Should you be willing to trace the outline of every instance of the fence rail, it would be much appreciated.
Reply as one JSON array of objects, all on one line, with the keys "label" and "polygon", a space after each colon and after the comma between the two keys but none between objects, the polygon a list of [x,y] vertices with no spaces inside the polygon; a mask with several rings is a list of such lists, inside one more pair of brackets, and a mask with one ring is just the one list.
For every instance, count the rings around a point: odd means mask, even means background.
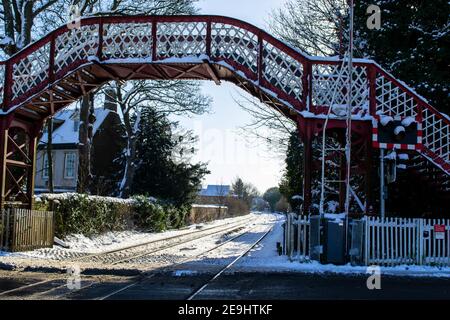
[{"label": "fence rail", "polygon": [[0,232],[0,249],[2,250],[15,252],[22,251],[32,250],[40,248],[49,247],[53,246],[54,233],[53,212],[22,209],[6,209],[1,211]]},{"label": "fence rail", "polygon": [[373,264],[393,266],[394,265],[408,264],[445,266],[450,265],[450,220],[437,219],[380,218],[370,217],[365,217],[365,261],[366,265]]}]

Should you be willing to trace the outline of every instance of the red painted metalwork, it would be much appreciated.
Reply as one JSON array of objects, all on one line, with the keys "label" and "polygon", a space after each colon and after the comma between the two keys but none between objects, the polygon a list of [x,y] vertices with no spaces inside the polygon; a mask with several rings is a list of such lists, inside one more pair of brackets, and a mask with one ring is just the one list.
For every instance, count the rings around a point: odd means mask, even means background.
[{"label": "red painted metalwork", "polygon": [[[322,129],[324,116],[330,108],[332,89],[337,88],[338,96],[334,105],[345,104],[345,80],[338,84],[336,76],[341,67],[339,59],[311,57],[275,38],[261,29],[240,20],[221,16],[200,16],[159,16],[95,17],[82,19],[80,29],[69,30],[67,26],[63,26],[24,49],[6,61],[0,62],[0,79],[3,83],[1,104],[2,112],[0,139],[4,142],[12,121],[25,123],[26,132],[32,132],[36,122],[40,127],[46,118],[79,98],[84,94],[110,80],[151,79],[185,79],[224,80],[232,82],[281,112],[298,124],[300,133],[307,145]],[[354,66],[352,94],[357,97],[358,107],[353,110],[352,129],[370,144],[373,115],[415,116],[423,126],[423,149],[416,151],[446,174],[450,174],[450,120],[440,113],[416,93],[372,61],[355,59]],[[345,122],[337,116],[329,121],[328,129],[332,130],[345,128]],[[310,204],[311,180],[309,175],[305,181],[305,208]],[[305,166],[312,170],[312,153],[305,160]],[[370,170],[370,162],[366,160],[365,171]],[[367,154],[372,152],[367,147]]]}]

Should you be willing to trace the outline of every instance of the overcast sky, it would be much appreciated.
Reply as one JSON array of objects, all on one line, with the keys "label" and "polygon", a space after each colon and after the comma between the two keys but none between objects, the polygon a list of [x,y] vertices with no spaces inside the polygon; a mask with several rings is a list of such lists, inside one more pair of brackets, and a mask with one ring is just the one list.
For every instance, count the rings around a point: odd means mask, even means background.
[{"label": "overcast sky", "polygon": [[[272,152],[268,151],[265,144],[249,144],[239,128],[252,121],[248,114],[237,106],[233,99],[243,92],[235,86],[224,82],[219,86],[209,82],[205,82],[203,91],[214,98],[211,114],[199,116],[192,119],[182,119],[181,123],[184,127],[192,129],[200,139],[198,147],[199,151],[194,160],[198,161],[209,162],[208,168],[212,173],[205,178],[204,184],[230,184],[235,177],[240,176],[244,181],[253,182],[262,193],[269,187],[277,186],[284,166],[283,159],[276,158]],[[271,11],[281,6],[284,0],[202,0],[198,2],[202,14],[211,14],[228,16],[246,21],[265,29],[268,18]]]}]

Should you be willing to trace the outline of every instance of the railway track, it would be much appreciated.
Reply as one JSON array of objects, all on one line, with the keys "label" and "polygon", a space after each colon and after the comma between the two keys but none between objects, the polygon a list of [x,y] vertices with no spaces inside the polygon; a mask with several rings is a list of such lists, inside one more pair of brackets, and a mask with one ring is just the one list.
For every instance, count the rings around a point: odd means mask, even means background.
[{"label": "railway track", "polygon": [[[272,230],[270,227],[268,230],[263,232],[263,234],[254,241],[241,252],[238,257],[235,258],[225,266],[221,268],[210,278],[198,288],[193,291],[185,300],[193,300],[213,282],[245,256],[263,240]],[[206,257],[210,253],[227,244],[249,233],[259,226],[255,226],[223,242],[218,245],[203,252],[195,256],[187,258],[162,270],[160,273],[171,271],[176,267],[196,258]],[[154,273],[141,275],[139,279],[128,284],[107,294],[97,298],[96,300],[105,300],[110,299],[138,285],[144,281],[147,281],[155,277],[157,274]]]},{"label": "railway track", "polygon": [[139,244],[108,251],[97,254],[93,254],[73,259],[70,262],[74,263],[89,260],[89,262],[99,262],[104,264],[113,265],[132,261],[179,245],[188,243],[203,238],[222,233],[233,232],[241,228],[242,228],[250,222],[248,218],[227,224],[216,226],[210,228],[198,230],[183,234],[150,241]]},{"label": "railway track", "polygon": [[[211,236],[226,233],[236,232],[245,228],[249,221],[248,217],[235,222],[223,224],[205,229],[197,230],[183,234],[150,241],[135,245],[125,247],[96,254],[91,254],[73,259],[67,261],[70,263],[75,263],[89,260],[89,262],[100,262],[104,264],[108,264],[115,265],[148,256],[168,249]],[[61,279],[54,279],[39,281],[6,291],[0,293],[0,300],[2,297],[23,296],[28,291],[39,291],[29,296],[33,299],[64,288],[67,286],[67,278]],[[243,233],[226,240],[214,248],[218,248],[246,233]],[[40,287],[44,290],[35,290]],[[56,281],[57,285],[53,285]]]},{"label": "railway track", "polygon": [[192,293],[186,300],[192,300],[194,299],[202,292],[213,282],[218,278],[226,271],[230,269],[233,265],[245,256],[263,240],[272,230],[272,228],[270,228],[270,229],[263,233],[263,235],[250,245],[248,249],[244,250],[241,254],[228,264],[217,272],[218,273],[215,273],[213,277],[199,288]]}]

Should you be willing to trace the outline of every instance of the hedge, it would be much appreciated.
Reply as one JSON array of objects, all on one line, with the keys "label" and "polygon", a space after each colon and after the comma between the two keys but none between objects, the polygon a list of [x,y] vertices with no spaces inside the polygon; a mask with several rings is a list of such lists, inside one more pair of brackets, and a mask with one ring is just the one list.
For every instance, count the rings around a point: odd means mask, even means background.
[{"label": "hedge", "polygon": [[35,209],[40,210],[49,210],[54,212],[55,216],[55,234],[59,237],[63,237],[69,234],[78,233],[89,235],[98,234],[107,231],[114,231],[123,230],[132,227],[151,232],[157,232],[172,228],[176,228],[181,227],[184,223],[186,214],[190,211],[190,207],[186,206],[179,208],[152,198],[142,196],[138,196],[130,199],[124,199],[108,197],[92,196],[84,194],[70,193],[64,193],[60,194],[42,194],[36,197],[35,205]]}]

